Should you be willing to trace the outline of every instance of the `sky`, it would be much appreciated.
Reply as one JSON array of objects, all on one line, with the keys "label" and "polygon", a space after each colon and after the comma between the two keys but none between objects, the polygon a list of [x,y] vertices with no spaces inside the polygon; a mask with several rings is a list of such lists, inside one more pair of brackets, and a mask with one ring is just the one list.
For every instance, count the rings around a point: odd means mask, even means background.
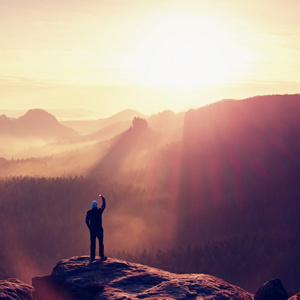
[{"label": "sky", "polygon": [[1,17],[0,22],[0,112],[7,111],[12,114],[17,111],[39,108],[64,112],[66,117],[106,117],[127,108],[134,109],[146,114],[151,114],[167,109],[178,111],[199,107],[223,99],[241,99],[262,94],[291,94],[300,92],[300,0],[240,0],[109,0],[50,0],[0,0]]}]

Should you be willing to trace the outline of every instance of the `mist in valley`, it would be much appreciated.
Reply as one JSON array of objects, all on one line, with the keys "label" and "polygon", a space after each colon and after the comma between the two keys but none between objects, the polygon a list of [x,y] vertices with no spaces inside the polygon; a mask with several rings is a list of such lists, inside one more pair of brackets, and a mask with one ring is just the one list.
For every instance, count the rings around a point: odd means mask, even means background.
[{"label": "mist in valley", "polygon": [[[300,190],[298,183],[300,172],[298,156],[300,148],[299,95],[258,96],[240,101],[225,100],[182,113],[166,111],[148,117],[131,111],[103,120],[71,121],[60,122],[48,114],[46,119],[52,123],[46,128],[61,128],[55,133],[42,131],[42,127],[33,135],[34,127],[27,131],[22,123],[24,136],[16,136],[9,125],[5,135],[1,130],[1,138],[8,143],[1,146],[0,173],[0,236],[1,278],[16,277],[30,283],[32,276],[50,273],[55,264],[61,259],[89,253],[89,233],[84,221],[86,212],[99,194],[105,195],[108,204],[103,216],[105,251],[107,255],[140,262],[175,272],[210,273],[253,292],[264,282],[274,277],[280,277],[289,291],[295,292],[300,283],[297,278],[298,268],[295,263],[300,252],[299,226]],[[36,111],[30,115],[36,120],[45,116],[44,112]],[[12,120],[16,129],[17,118]],[[64,135],[60,133],[63,127]]]}]

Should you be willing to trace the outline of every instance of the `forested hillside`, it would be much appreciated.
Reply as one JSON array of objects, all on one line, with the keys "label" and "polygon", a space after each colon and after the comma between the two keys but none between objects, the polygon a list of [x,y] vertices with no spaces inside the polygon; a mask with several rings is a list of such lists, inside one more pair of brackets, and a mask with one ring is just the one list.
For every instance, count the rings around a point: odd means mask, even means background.
[{"label": "forested hillside", "polygon": [[[180,157],[179,176],[180,188],[178,202],[184,203],[180,209],[183,222],[188,222],[190,228],[197,227],[198,231],[189,232],[183,231],[181,235],[184,240],[199,238],[207,238],[213,235],[217,237],[251,231],[268,232],[286,231],[297,232],[298,222],[297,213],[300,207],[300,188],[298,182],[300,174],[300,95],[288,96],[255,97],[241,101],[224,101],[187,113]],[[179,225],[179,230],[186,227]]]},{"label": "forested hillside", "polygon": [[[298,292],[299,282],[299,267],[296,262],[300,253],[300,240],[297,234],[279,231],[267,234],[259,233],[246,233],[228,238],[204,240],[192,240],[188,243],[180,243],[180,239],[169,225],[171,214],[160,194],[147,199],[144,191],[131,185],[121,185],[102,178],[98,181],[82,178],[26,178],[13,178],[0,181],[0,236],[1,242],[0,255],[1,259],[0,278],[17,277],[29,283],[32,277],[49,273],[58,260],[77,255],[89,255],[89,234],[84,221],[86,212],[90,207],[92,199],[96,199],[97,190],[107,196],[107,207],[103,217],[105,236],[105,247],[107,255],[141,263],[179,273],[205,273],[217,276],[253,292],[264,282],[274,277],[280,277],[290,292]],[[174,244],[169,241],[172,236]]]}]

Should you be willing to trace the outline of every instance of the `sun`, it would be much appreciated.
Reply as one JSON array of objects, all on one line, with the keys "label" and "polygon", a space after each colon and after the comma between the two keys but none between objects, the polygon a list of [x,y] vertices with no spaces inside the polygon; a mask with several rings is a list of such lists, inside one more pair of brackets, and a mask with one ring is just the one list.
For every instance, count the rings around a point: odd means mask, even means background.
[{"label": "sun", "polygon": [[130,57],[127,61],[126,67],[129,77],[143,85],[169,87],[188,89],[194,89],[226,83],[241,76],[245,62],[245,54],[237,45],[234,35],[225,31],[218,20],[210,18],[200,17],[190,13],[179,13],[160,17],[152,21],[152,24],[146,32],[144,36],[139,40]]}]

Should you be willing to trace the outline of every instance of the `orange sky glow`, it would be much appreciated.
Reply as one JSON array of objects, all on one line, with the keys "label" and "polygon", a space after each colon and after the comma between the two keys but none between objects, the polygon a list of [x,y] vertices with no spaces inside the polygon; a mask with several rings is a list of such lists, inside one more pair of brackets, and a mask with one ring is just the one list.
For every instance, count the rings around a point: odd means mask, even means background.
[{"label": "orange sky glow", "polygon": [[85,109],[93,117],[104,117],[129,108],[148,114],[168,109],[178,111],[200,106],[226,98],[240,99],[256,95],[269,94],[299,93],[300,89],[300,2],[296,0],[261,1],[251,0],[240,1],[226,0],[203,1],[199,0],[168,0],[164,1],[116,0],[111,1],[93,0],[82,1],[76,0],[29,1],[14,0],[8,1],[0,0],[1,11],[0,30],[2,41],[0,45],[0,110],[26,110],[31,108],[56,109]]}]

